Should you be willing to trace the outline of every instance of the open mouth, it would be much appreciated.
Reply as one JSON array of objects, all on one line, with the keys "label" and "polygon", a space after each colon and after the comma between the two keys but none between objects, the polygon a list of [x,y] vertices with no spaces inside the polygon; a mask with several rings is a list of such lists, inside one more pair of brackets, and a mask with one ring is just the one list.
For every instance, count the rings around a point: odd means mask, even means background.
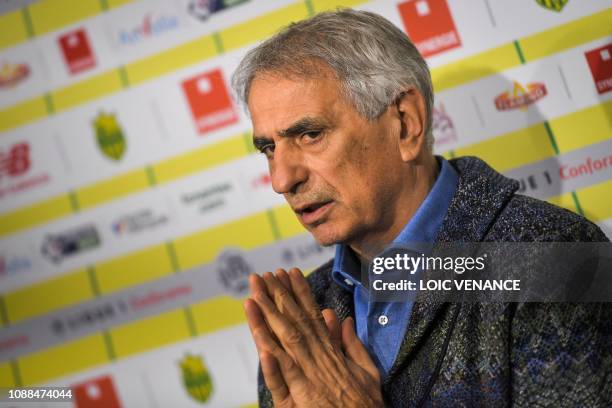
[{"label": "open mouth", "polygon": [[302,220],[306,224],[312,224],[320,220],[332,203],[332,201],[328,201],[326,202],[314,203],[306,206],[296,211],[298,215]]}]

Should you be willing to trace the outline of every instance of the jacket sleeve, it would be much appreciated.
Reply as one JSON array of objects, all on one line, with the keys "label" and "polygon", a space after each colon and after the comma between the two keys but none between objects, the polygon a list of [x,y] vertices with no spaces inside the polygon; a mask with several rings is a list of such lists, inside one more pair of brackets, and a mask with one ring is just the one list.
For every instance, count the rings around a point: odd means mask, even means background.
[{"label": "jacket sleeve", "polygon": [[[522,407],[533,406],[569,406],[607,407],[612,406],[612,303],[522,303],[517,306],[512,323],[510,350],[511,354],[512,396],[513,405]],[[572,225],[557,237],[556,241],[591,242],[608,240],[598,227],[588,222],[580,222]]]},{"label": "jacket sleeve", "polygon": [[264,381],[263,374],[261,369],[261,365],[259,363],[258,368],[258,402],[260,407],[268,408],[272,408],[273,406],[271,394]]}]

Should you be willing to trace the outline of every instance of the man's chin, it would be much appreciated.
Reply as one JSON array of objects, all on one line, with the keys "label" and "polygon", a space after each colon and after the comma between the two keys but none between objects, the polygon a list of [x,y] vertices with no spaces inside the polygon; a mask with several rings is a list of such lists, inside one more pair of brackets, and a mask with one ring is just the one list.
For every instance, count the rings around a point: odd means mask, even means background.
[{"label": "man's chin", "polygon": [[344,242],[346,238],[336,230],[329,228],[329,226],[323,224],[317,226],[311,227],[307,227],[307,229],[319,245],[324,246],[329,246],[337,244]]}]

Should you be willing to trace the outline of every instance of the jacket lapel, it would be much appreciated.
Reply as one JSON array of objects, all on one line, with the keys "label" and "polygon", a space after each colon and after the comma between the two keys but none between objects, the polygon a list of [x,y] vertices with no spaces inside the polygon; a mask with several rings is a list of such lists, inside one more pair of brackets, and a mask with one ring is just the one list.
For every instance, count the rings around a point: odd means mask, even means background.
[{"label": "jacket lapel", "polygon": [[[395,393],[385,393],[398,399],[397,403],[413,401],[413,405],[421,405],[427,396],[440,368],[452,330],[461,310],[461,304],[444,302],[439,292],[420,292],[414,305],[409,324],[397,357],[388,375],[383,382],[383,389],[392,387]],[[437,242],[479,242],[484,240],[487,232],[508,201],[518,188],[518,182],[507,178],[495,171],[479,159],[472,157],[466,157],[449,161],[459,175],[459,181],[457,189],[437,238]],[[410,393],[405,395],[398,395],[397,389]],[[393,406],[395,401],[389,401]]]}]

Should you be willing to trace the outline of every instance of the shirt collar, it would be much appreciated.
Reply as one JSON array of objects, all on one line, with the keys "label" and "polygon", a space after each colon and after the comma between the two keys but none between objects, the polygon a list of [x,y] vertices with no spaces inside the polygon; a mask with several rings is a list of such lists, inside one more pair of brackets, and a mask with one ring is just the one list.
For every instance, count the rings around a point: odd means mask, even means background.
[{"label": "shirt collar", "polygon": [[[458,174],[442,156],[435,156],[440,166],[440,172],[432,188],[413,216],[391,244],[398,245],[407,245],[411,242],[434,242],[441,227],[458,184]],[[332,277],[335,282],[347,290],[353,291],[355,286],[361,285],[360,278],[360,264],[354,252],[345,244],[336,244],[335,255],[332,271]]]}]

